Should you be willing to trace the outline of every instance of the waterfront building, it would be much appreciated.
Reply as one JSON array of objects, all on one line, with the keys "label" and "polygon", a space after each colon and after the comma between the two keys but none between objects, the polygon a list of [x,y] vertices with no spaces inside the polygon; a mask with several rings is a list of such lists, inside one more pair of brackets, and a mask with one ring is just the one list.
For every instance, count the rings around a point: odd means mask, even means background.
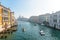
[{"label": "waterfront building", "polygon": [[4,27],[5,24],[10,25],[10,14],[11,10],[8,8],[7,8],[0,4],[0,27]]},{"label": "waterfront building", "polygon": [[50,14],[48,12],[47,14],[41,15],[39,15],[39,20],[40,24],[49,22],[50,18]]},{"label": "waterfront building", "polygon": [[45,20],[46,22],[46,17],[45,19],[44,15],[39,15],[39,23],[42,24]]},{"label": "waterfront building", "polygon": [[11,25],[11,24],[15,22],[14,12],[11,12],[10,8],[8,8],[0,4],[0,26],[1,28],[6,26],[6,24],[9,28]]},{"label": "waterfront building", "polygon": [[22,17],[20,16],[16,19],[19,21],[28,21],[28,18]]},{"label": "waterfront building", "polygon": [[[40,24],[44,23],[45,21],[45,25],[49,25],[48,26],[58,29],[60,29],[60,11],[57,11],[57,12],[50,14],[39,15],[39,20]],[[46,24],[46,23],[47,23],[48,24]]]},{"label": "waterfront building", "polygon": [[50,15],[50,20],[49,24],[50,26],[55,28],[60,29],[60,11],[53,13]]},{"label": "waterfront building", "polygon": [[41,23],[39,24],[44,24],[51,27],[58,29],[60,29],[60,11],[57,11],[57,12],[50,14],[48,13],[43,15],[35,16],[31,16],[29,19],[30,22]]},{"label": "waterfront building", "polygon": [[30,23],[31,22],[39,23],[39,17],[37,16],[31,16],[29,19]]},{"label": "waterfront building", "polygon": [[11,12],[11,16],[10,14],[11,18],[10,21],[11,19],[11,26],[13,26],[15,22],[14,12]]}]

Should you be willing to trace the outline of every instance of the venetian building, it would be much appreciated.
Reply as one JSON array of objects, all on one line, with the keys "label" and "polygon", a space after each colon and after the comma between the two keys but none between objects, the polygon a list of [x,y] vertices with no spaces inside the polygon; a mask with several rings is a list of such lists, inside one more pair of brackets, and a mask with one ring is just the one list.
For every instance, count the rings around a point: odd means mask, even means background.
[{"label": "venetian building", "polygon": [[10,21],[10,14],[11,10],[8,8],[0,4],[0,27],[4,27],[5,24],[10,25],[11,24]]},{"label": "venetian building", "polygon": [[10,14],[11,18],[11,26],[13,26],[15,22],[14,12],[11,12],[11,16]]}]

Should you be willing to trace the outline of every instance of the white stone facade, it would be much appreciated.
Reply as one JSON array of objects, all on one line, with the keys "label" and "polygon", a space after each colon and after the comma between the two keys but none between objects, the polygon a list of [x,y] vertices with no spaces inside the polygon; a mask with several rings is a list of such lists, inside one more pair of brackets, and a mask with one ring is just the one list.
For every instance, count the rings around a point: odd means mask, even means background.
[{"label": "white stone facade", "polygon": [[58,29],[60,29],[60,11],[59,11],[55,13],[53,13],[50,15],[49,26],[54,27]]},{"label": "white stone facade", "polygon": [[50,18],[50,14],[48,12],[47,14],[41,15],[39,17],[39,22],[41,23],[45,22],[43,21],[49,22]]}]

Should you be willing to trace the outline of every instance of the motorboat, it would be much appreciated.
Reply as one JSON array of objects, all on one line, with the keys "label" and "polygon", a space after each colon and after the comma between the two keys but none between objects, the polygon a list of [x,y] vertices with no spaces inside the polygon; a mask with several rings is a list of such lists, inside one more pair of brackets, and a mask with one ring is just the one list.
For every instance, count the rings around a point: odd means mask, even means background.
[{"label": "motorboat", "polygon": [[40,25],[45,25],[43,23]]},{"label": "motorboat", "polygon": [[45,35],[44,31],[42,29],[39,33],[41,34],[41,36]]}]

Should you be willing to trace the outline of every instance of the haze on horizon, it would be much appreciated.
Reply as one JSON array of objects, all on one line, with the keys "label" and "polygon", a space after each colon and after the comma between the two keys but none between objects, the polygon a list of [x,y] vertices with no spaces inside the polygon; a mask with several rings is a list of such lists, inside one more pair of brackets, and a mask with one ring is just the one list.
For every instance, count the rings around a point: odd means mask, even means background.
[{"label": "haze on horizon", "polygon": [[60,0],[0,0],[1,4],[7,7],[8,7],[15,12],[15,16],[16,18],[20,16],[23,16],[29,18],[31,16],[35,16],[47,13],[52,13],[53,10],[53,12],[60,11],[60,7],[59,3],[60,5]]}]

